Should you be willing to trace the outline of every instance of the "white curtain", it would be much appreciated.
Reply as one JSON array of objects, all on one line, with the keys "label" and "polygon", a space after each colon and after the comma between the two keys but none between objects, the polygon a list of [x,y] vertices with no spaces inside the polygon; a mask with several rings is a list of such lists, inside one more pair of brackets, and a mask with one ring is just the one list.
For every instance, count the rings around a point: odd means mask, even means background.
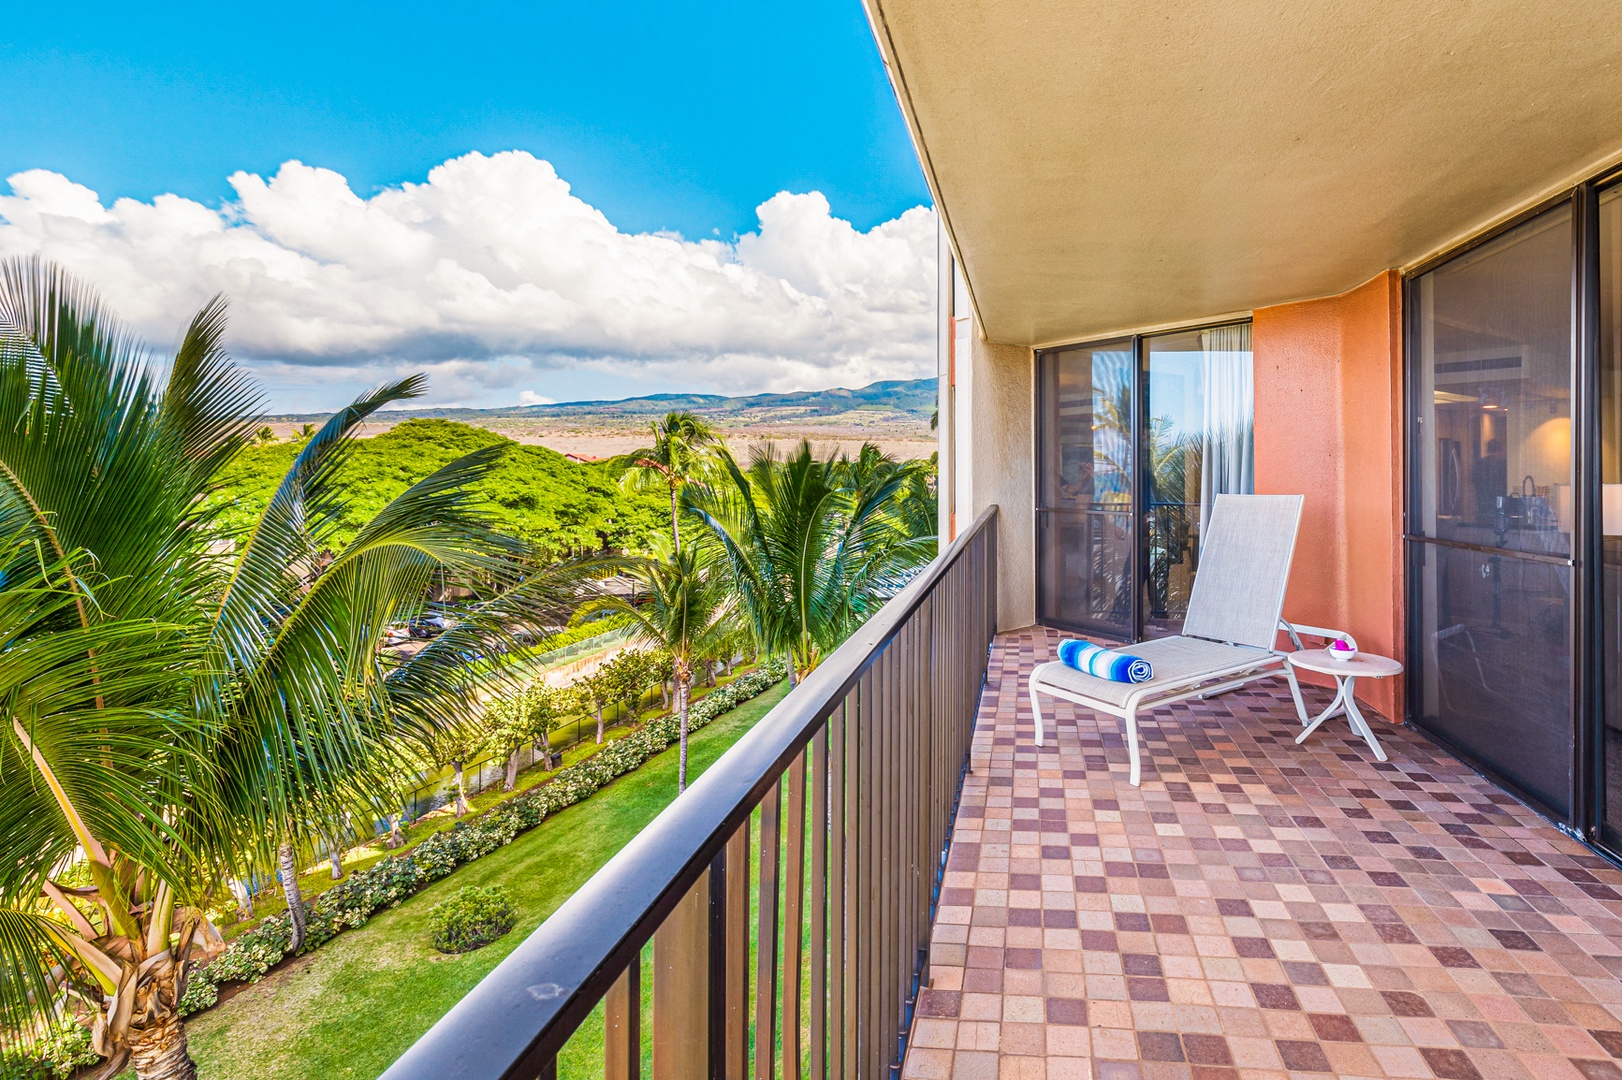
[{"label": "white curtain", "polygon": [[1212,328],[1201,333],[1203,384],[1203,448],[1201,474],[1201,522],[1208,522],[1216,494],[1249,494],[1254,492],[1254,393],[1251,328],[1249,323]]}]

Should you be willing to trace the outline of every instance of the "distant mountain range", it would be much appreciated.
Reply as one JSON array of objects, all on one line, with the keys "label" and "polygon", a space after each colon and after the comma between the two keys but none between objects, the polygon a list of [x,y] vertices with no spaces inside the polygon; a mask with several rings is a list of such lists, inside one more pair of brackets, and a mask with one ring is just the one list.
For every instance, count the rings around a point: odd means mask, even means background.
[{"label": "distant mountain range", "polygon": [[[912,427],[920,422],[926,427],[936,405],[938,383],[933,379],[880,381],[857,389],[836,388],[825,390],[739,396],[703,394],[661,394],[617,400],[597,400],[486,409],[427,408],[388,411],[377,418],[427,417],[454,420],[482,426],[496,420],[564,421],[605,426],[641,426],[651,419],[673,410],[690,411],[723,428],[734,429],[764,425],[823,424],[847,422]],[[266,417],[275,421],[310,421],[322,416],[286,414]]]}]

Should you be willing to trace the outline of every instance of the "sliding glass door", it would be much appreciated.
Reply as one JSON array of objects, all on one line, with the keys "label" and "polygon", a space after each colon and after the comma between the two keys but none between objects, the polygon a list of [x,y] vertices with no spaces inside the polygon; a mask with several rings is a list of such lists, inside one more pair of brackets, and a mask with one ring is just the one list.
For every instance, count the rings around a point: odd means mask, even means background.
[{"label": "sliding glass door", "polygon": [[1600,190],[1596,203],[1598,221],[1596,342],[1598,370],[1597,436],[1599,455],[1600,506],[1596,516],[1600,534],[1600,601],[1595,616],[1600,687],[1598,748],[1594,756],[1599,776],[1599,839],[1613,850],[1622,850],[1622,185]]},{"label": "sliding glass door", "polygon": [[1133,633],[1133,582],[1136,577],[1133,524],[1136,512],[1134,354],[1130,340],[1047,352],[1039,358],[1038,428],[1041,433],[1037,526],[1039,619],[1125,640]]},{"label": "sliding glass door", "polygon": [[1571,195],[1407,279],[1406,291],[1409,422],[1407,455],[1408,717],[1591,843],[1622,856],[1622,178],[1578,184]]},{"label": "sliding glass door", "polygon": [[1123,642],[1178,632],[1198,566],[1202,526],[1216,493],[1253,491],[1253,385],[1250,324],[1242,323],[1039,352],[1037,362],[1038,485],[1037,490],[1038,618],[1045,623]]},{"label": "sliding glass door", "polygon": [[1409,290],[1411,416],[1409,512],[1411,718],[1563,817],[1570,812],[1574,742],[1572,617],[1574,550],[1572,207],[1565,203],[1411,281]]}]

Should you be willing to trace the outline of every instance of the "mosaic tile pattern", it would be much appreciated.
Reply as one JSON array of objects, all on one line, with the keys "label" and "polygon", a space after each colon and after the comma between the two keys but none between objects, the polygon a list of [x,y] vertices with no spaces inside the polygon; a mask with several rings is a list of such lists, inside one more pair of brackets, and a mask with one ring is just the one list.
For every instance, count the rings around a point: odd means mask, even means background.
[{"label": "mosaic tile pattern", "polygon": [[[1120,722],[1056,701],[1057,735],[1038,751],[1023,676],[1036,662],[1051,658],[1058,634],[1037,628],[1002,636],[996,646],[932,943],[931,986],[922,993],[903,1076],[920,1080],[1209,1080],[1337,1076],[1500,1080],[1622,1080],[1622,874],[1413,732],[1374,721],[1391,761],[1378,764],[1341,721],[1330,721],[1303,747],[1293,745],[1299,726],[1282,681],[1139,718],[1145,751],[1143,787],[1130,787]],[[1309,689],[1309,708],[1322,708],[1329,692]]]}]

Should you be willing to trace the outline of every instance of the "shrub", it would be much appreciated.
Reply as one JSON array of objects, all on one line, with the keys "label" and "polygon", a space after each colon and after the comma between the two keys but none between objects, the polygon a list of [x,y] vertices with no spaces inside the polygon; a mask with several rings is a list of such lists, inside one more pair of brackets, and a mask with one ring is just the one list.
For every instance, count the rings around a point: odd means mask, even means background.
[{"label": "shrub", "polygon": [[466,886],[432,908],[428,914],[432,945],[442,953],[462,953],[481,948],[509,932],[514,925],[516,912],[510,894],[501,886],[478,887]]},{"label": "shrub", "polygon": [[211,1007],[217,1003],[219,994],[218,985],[211,979],[207,967],[193,970],[188,978],[185,991],[181,996],[177,1004],[178,1013],[183,1017],[196,1013]]}]

